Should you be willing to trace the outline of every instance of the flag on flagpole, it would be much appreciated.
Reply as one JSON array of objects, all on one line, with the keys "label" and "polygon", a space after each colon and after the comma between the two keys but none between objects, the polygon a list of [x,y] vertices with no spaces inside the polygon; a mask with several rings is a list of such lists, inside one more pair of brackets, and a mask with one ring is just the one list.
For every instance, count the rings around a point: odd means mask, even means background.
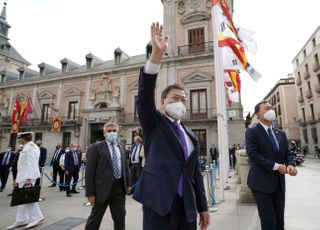
[{"label": "flag on flagpole", "polygon": [[225,70],[224,73],[224,79],[227,95],[229,105],[230,104],[235,103],[239,103],[240,101],[240,96],[241,84],[240,77],[238,72],[234,70]]},{"label": "flag on flagpole", "polygon": [[21,110],[20,103],[18,97],[16,97],[16,99],[14,107],[12,113],[11,120],[11,124],[13,125],[18,122],[19,124],[19,117]]},{"label": "flag on flagpole", "polygon": [[241,40],[237,31],[241,31],[241,35],[244,41],[245,41],[246,47],[250,47],[251,52],[256,53],[256,47],[255,42],[252,38],[253,32],[248,30],[242,29],[238,29],[235,27],[231,17],[229,8],[225,0],[212,0],[212,3],[214,3],[213,11],[217,16],[217,20],[219,45],[222,49],[224,67],[225,69],[244,70],[250,75],[252,79],[256,81],[261,78],[261,74],[249,64],[248,60],[245,54],[245,50]]},{"label": "flag on flagpole", "polygon": [[33,110],[32,109],[31,99],[29,98],[27,98],[27,101],[22,114],[20,117],[21,124],[27,124],[27,120],[28,114],[32,113]]}]

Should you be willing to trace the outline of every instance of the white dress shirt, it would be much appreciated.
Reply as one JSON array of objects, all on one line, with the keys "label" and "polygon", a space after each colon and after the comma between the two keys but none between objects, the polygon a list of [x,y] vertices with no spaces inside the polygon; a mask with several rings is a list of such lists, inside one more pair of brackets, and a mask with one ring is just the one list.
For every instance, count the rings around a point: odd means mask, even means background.
[{"label": "white dress shirt", "polygon": [[[268,130],[270,127],[273,136],[275,140],[276,144],[279,150],[279,144],[277,139],[272,128],[272,124],[271,126],[268,126],[259,121],[259,122],[262,126],[266,132],[269,137]],[[275,171],[277,171],[279,168],[279,164],[277,163],[275,163],[273,169]]]}]

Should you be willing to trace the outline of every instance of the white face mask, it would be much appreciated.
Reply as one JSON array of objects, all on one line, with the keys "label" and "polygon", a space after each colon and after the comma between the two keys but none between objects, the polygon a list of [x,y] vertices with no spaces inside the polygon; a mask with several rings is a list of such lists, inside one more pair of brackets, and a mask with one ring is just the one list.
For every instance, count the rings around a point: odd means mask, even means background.
[{"label": "white face mask", "polygon": [[181,102],[174,102],[176,103],[171,103],[166,106],[165,109],[165,110],[169,116],[175,120],[178,120],[185,116],[186,110],[186,108],[184,104]]},{"label": "white face mask", "polygon": [[263,115],[265,119],[272,122],[273,121],[276,119],[276,115],[274,110],[271,109],[269,110],[268,111],[263,114],[265,115]]}]

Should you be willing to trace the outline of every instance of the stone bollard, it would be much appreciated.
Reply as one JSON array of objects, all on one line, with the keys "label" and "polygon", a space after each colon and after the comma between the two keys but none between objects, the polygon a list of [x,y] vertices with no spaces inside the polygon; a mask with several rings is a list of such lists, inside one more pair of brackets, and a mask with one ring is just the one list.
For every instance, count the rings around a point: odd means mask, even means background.
[{"label": "stone bollard", "polygon": [[255,203],[255,201],[251,191],[247,185],[247,180],[249,169],[249,159],[247,155],[245,150],[238,150],[238,156],[237,160],[239,165],[239,173],[241,182],[239,194],[239,199],[240,203]]}]

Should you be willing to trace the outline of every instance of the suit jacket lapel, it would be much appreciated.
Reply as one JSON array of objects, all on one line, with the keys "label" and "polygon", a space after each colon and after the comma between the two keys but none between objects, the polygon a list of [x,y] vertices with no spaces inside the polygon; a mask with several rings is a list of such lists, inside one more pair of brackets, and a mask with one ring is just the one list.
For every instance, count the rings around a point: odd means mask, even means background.
[{"label": "suit jacket lapel", "polygon": [[111,154],[109,150],[108,143],[105,141],[103,141],[103,152],[106,156],[107,161],[109,165],[112,169],[113,166],[112,165]]},{"label": "suit jacket lapel", "polygon": [[177,140],[179,144],[180,149],[182,154],[179,154],[179,157],[183,160],[185,160],[184,157],[183,153],[184,149],[183,151],[183,146],[180,140],[180,139],[176,133],[174,124],[172,124],[172,123],[164,114],[163,116],[165,123],[166,121],[168,128],[169,126],[170,132],[167,133],[173,137],[169,139],[174,141]]}]

